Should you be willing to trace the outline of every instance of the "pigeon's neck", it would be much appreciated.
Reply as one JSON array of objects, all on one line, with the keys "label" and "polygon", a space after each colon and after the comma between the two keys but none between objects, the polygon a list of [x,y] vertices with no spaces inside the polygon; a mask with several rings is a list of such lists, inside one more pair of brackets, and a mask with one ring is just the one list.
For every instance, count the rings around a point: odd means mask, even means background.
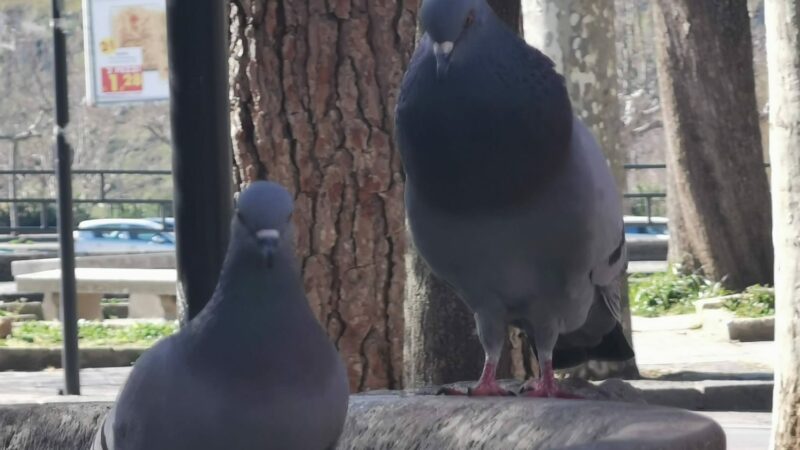
[{"label": "pigeon's neck", "polygon": [[[241,249],[241,251],[233,251],[223,266],[215,297],[240,304],[248,304],[248,308],[257,305],[264,305],[281,303],[290,301],[302,285],[299,271],[296,266],[294,258],[288,250],[275,252],[270,266],[259,253],[250,249]],[[267,293],[273,294],[265,298]]]}]

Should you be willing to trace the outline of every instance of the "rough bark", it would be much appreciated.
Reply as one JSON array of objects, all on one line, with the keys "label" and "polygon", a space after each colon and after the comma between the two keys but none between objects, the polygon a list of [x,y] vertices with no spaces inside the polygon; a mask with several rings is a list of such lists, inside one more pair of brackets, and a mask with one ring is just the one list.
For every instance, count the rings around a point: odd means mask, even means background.
[{"label": "rough bark", "polygon": [[681,249],[690,255],[684,261],[698,261],[705,274],[711,278],[724,281],[725,286],[737,290],[756,283],[771,283],[773,258],[770,234],[770,212],[769,189],[763,163],[753,72],[751,34],[746,0],[697,1],[693,0],[658,0],[655,17],[660,87],[667,141],[667,162],[675,179],[673,184],[683,226],[676,231],[686,231],[678,239],[685,242]]},{"label": "rough bark", "polygon": [[773,234],[775,249],[775,282],[776,304],[775,336],[779,354],[776,365],[773,414],[773,435],[771,449],[800,449],[800,218],[797,214],[800,201],[800,0],[765,0],[768,58],[770,121],[770,159],[772,163],[772,178]]},{"label": "rough bark", "polygon": [[414,249],[410,243],[406,258],[406,294],[404,307],[405,325],[404,348],[404,383],[406,388],[413,388],[431,385],[438,385],[476,378],[480,373],[483,362],[483,350],[476,333],[473,315],[465,304],[446,283],[433,275],[425,262]]},{"label": "rough bark", "polygon": [[403,294],[405,237],[401,162],[393,143],[394,105],[402,74],[413,48],[417,0],[345,0],[341,1],[235,0],[231,1],[231,54],[230,65],[234,158],[242,183],[263,177],[282,183],[294,194],[297,249],[310,304],[344,358],[353,391],[402,387]]},{"label": "rough bark", "polygon": [[[523,5],[523,25],[526,41],[549,56],[555,62],[557,70],[564,75],[575,113],[589,126],[604,152],[612,170],[621,196],[626,189],[626,176],[624,167],[627,157],[619,139],[622,127],[621,110],[617,93],[617,70],[614,2],[590,2],[574,0],[524,0]],[[573,372],[585,377],[602,378],[610,376],[638,376],[635,360],[624,363],[602,363],[594,361]],[[632,342],[627,284],[623,282],[623,327],[628,338]]]},{"label": "rough bark", "polygon": [[[478,339],[473,314],[451,287],[431,273],[427,265],[414,249],[410,239],[406,259],[406,289],[404,309],[405,321],[404,350],[404,374],[405,386],[409,388],[474,379],[479,375],[484,361],[484,352]],[[511,352],[517,355],[509,357],[509,348],[527,348],[518,337],[515,341],[512,335],[512,341],[507,344],[497,370],[498,377],[516,376],[521,377],[527,376],[525,370],[512,370],[512,366],[522,368],[521,352]],[[520,31],[520,0],[488,0],[497,14],[510,26]],[[418,26],[418,38],[421,30]]]}]

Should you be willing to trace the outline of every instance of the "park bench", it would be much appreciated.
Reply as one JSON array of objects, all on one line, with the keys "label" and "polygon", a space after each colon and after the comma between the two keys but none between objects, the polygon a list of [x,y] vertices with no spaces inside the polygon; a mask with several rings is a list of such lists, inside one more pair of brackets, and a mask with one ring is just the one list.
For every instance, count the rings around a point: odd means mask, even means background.
[{"label": "park bench", "polygon": [[[101,300],[104,294],[115,293],[129,293],[129,318],[153,317],[162,317],[168,319],[175,319],[177,314],[176,299],[177,274],[175,269],[94,268],[83,267],[75,269],[78,310],[78,318],[93,320],[102,320]],[[44,294],[42,306],[44,320],[54,320],[59,319],[61,280],[61,269],[55,269],[14,275],[18,290],[28,292],[40,292]]]}]

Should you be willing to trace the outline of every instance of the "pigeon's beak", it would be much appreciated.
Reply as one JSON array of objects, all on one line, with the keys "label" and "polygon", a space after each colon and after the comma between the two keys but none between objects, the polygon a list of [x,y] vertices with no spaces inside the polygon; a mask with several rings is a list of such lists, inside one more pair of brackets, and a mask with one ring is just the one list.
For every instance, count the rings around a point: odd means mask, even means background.
[{"label": "pigeon's beak", "polygon": [[274,255],[278,246],[280,238],[280,231],[273,229],[263,229],[256,232],[256,236],[258,244],[265,259],[268,268],[271,268],[273,264]]},{"label": "pigeon's beak", "polygon": [[437,42],[433,44],[433,49],[436,62],[436,73],[437,79],[445,79],[450,63],[450,59],[454,45],[453,41],[446,41],[441,43]]}]

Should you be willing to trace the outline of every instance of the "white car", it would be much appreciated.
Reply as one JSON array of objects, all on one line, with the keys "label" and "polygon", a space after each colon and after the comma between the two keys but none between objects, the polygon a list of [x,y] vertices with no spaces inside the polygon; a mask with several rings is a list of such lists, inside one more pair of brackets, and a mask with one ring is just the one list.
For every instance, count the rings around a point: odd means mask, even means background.
[{"label": "white car", "polygon": [[174,239],[171,233],[163,231],[161,224],[145,219],[94,219],[80,222],[77,230],[73,232],[75,244],[75,252],[79,254],[118,253],[161,252],[176,250]]}]

